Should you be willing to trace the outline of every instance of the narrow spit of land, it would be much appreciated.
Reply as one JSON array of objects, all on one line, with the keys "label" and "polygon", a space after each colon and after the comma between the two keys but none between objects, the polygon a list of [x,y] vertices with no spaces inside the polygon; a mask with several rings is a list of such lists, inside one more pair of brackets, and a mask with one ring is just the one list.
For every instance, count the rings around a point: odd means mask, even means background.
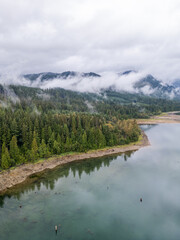
[{"label": "narrow spit of land", "polygon": [[176,115],[179,114],[180,114],[180,112],[178,111],[174,112],[172,112],[162,113],[161,115],[150,117],[152,118],[146,119],[137,119],[137,123],[140,125],[149,125],[153,124],[168,123],[180,123],[180,115]]},{"label": "narrow spit of land", "polygon": [[128,145],[121,146],[99,150],[91,151],[86,153],[82,153],[57,157],[52,158],[36,163],[27,164],[5,171],[0,174],[0,191],[1,195],[3,193],[10,188],[25,181],[28,177],[36,173],[39,173],[45,170],[52,169],[60,165],[63,165],[74,161],[78,161],[86,159],[93,158],[101,157],[114,154],[123,153],[129,151],[134,151],[138,150],[143,147],[150,145],[149,141],[147,137],[143,131],[142,130],[141,140],[135,143],[132,143]]}]

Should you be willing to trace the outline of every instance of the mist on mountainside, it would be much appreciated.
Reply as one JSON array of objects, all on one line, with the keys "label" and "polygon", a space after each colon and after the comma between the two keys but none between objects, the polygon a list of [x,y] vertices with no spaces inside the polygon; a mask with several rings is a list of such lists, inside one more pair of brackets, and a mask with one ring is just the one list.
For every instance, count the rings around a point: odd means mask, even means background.
[{"label": "mist on mountainside", "polygon": [[140,93],[146,95],[151,95],[161,97],[173,98],[180,95],[179,86],[171,84],[166,84],[158,80],[151,75],[144,72],[137,72],[132,70],[128,70],[120,73],[106,72],[99,74],[92,72],[86,73],[82,73],[71,71],[60,73],[55,73],[47,72],[35,74],[18,75],[0,75],[0,83],[7,85],[21,85],[38,88],[44,89],[59,88],[80,92],[99,93],[106,90],[121,92]]}]

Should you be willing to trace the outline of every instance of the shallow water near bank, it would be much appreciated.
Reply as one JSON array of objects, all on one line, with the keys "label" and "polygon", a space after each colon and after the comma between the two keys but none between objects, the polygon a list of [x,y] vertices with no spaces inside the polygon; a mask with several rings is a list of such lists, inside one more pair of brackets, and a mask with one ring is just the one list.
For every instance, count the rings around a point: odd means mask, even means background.
[{"label": "shallow water near bank", "polygon": [[[100,240],[113,239],[126,239],[130,240],[153,239],[180,239],[180,145],[179,141],[180,131],[180,124],[164,124],[153,126],[143,126],[152,146],[143,148],[136,152],[123,154],[119,156],[112,156],[71,163],[41,174],[38,178],[34,178],[34,182],[14,188],[8,194],[1,197],[0,202],[1,206],[0,211],[0,240],[17,240],[21,239],[26,240],[73,239],[96,239]],[[58,226],[57,236],[54,230],[54,225]]]}]

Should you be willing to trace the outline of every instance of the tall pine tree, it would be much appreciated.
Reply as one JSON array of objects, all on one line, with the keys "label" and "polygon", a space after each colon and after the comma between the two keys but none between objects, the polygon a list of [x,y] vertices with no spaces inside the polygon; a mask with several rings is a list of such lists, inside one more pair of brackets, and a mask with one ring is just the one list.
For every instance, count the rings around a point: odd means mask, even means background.
[{"label": "tall pine tree", "polygon": [[3,169],[7,169],[11,166],[11,162],[9,153],[7,148],[5,148],[5,150],[3,154],[2,153],[1,166]]}]

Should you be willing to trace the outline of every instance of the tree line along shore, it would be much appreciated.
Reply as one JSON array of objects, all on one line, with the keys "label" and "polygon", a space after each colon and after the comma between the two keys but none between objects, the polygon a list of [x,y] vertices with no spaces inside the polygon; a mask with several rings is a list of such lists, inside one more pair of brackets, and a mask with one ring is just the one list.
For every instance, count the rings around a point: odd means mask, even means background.
[{"label": "tree line along shore", "polygon": [[137,141],[141,133],[140,129],[135,120],[119,120],[115,117],[110,121],[107,120],[102,116],[95,114],[74,113],[70,114],[56,114],[50,113],[32,114],[32,113],[19,108],[14,111],[10,108],[5,109],[0,109],[0,123],[2,127],[0,129],[0,144],[1,148],[0,155],[0,166],[1,170],[9,168],[18,165],[31,162],[36,162],[38,159],[47,158],[54,155],[59,155],[70,152],[85,152],[89,150],[93,150],[120,145],[128,144]]}]

